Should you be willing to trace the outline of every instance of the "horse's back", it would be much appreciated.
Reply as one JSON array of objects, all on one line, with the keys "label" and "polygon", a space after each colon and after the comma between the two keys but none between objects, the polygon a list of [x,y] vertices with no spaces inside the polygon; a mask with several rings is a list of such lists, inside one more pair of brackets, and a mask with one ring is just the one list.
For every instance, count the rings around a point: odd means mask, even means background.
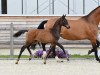
[{"label": "horse's back", "polygon": [[49,19],[47,23],[45,25],[45,29],[51,29],[56,21],[57,21],[58,18],[52,18],[50,19]]},{"label": "horse's back", "polygon": [[41,41],[40,42],[42,41],[42,43],[48,43],[54,40],[53,36],[51,35],[53,34],[51,34],[49,29],[32,29],[31,31],[30,29],[27,35],[28,42],[29,40],[34,41],[39,41],[37,42]]}]

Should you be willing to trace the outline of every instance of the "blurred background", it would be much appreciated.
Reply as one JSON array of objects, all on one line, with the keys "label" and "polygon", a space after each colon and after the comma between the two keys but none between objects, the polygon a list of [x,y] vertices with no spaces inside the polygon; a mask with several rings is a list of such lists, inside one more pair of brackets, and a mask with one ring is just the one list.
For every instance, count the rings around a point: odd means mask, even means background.
[{"label": "blurred background", "polygon": [[98,6],[100,5],[100,0],[0,0],[0,14],[16,15],[60,15],[64,14],[73,15],[80,15],[87,14],[92,10]]}]

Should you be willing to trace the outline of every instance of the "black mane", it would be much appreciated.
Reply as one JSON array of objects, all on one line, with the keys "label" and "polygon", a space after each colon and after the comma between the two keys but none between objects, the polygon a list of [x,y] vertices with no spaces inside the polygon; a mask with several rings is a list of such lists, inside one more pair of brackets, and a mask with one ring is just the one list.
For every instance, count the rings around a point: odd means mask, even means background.
[{"label": "black mane", "polygon": [[45,21],[42,21],[39,25],[37,29],[44,29],[44,24],[47,23],[48,20],[43,20]]}]

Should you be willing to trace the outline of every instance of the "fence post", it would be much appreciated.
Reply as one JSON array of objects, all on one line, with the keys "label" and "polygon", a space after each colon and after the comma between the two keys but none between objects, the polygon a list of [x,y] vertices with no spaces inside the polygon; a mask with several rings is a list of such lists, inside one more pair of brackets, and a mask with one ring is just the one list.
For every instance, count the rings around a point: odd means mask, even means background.
[{"label": "fence post", "polygon": [[13,32],[14,32],[13,29],[13,23],[11,23],[10,26],[10,59],[13,59],[14,54],[14,50],[13,45],[14,45]]}]

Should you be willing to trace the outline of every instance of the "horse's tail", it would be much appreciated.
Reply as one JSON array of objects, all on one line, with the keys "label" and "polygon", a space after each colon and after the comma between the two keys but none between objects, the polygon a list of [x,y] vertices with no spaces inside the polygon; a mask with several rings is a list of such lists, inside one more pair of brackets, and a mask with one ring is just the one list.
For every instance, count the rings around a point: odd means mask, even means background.
[{"label": "horse's tail", "polygon": [[20,35],[26,33],[24,32],[28,32],[28,30],[21,30],[17,32],[12,36],[15,37],[19,37]]},{"label": "horse's tail", "polygon": [[44,29],[44,24],[47,23],[48,20],[45,20],[41,22],[37,28],[38,29]]}]

